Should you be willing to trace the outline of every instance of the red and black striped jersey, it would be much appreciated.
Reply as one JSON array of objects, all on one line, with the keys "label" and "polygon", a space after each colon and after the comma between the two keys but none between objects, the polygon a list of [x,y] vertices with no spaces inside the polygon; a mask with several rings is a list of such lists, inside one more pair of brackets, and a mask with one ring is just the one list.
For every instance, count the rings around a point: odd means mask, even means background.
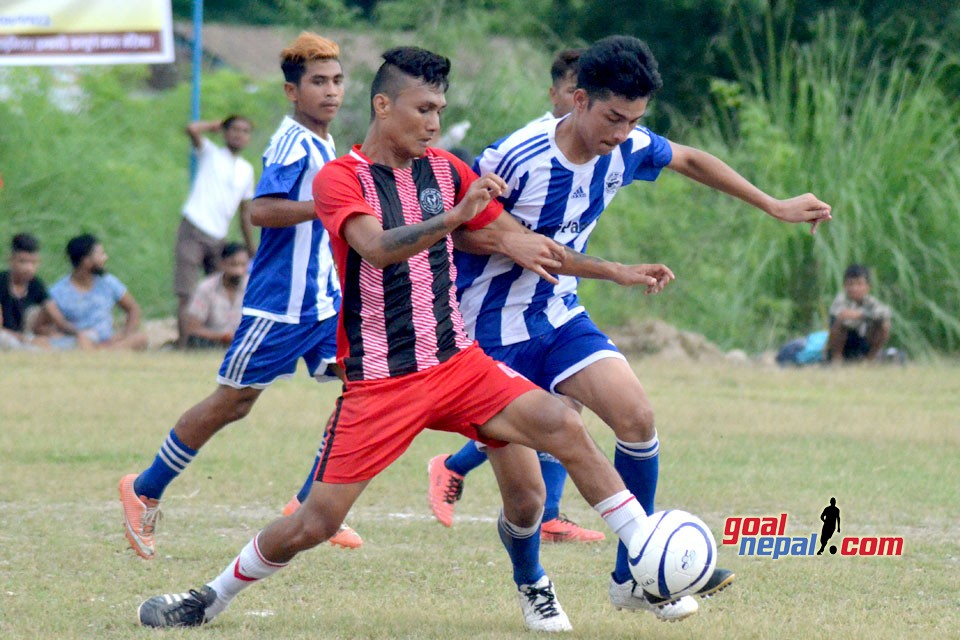
[{"label": "red and black striped jersey", "polygon": [[[349,381],[372,380],[418,372],[445,361],[472,343],[465,332],[456,297],[456,271],[453,261],[453,241],[449,235],[408,260],[379,269],[365,261],[345,240],[342,229],[352,215],[373,215],[386,230],[416,224],[455,207],[477,176],[465,163],[443,150],[428,148],[424,156],[415,160],[409,168],[394,168],[378,164],[363,155],[358,144],[349,154],[326,164],[314,179],[313,189],[316,213],[328,231],[343,295],[339,319],[337,357]],[[465,226],[471,229],[483,228],[503,212],[499,202],[494,200]]]}]

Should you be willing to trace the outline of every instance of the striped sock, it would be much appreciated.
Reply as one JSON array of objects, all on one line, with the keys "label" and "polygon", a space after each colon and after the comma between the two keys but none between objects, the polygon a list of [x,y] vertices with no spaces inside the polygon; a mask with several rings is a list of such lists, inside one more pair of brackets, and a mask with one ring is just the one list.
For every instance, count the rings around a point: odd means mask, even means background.
[{"label": "striped sock", "polygon": [[259,532],[242,550],[238,556],[228,565],[220,575],[208,584],[217,594],[217,601],[206,610],[206,621],[210,620],[224,610],[238,593],[255,582],[268,577],[272,575],[287,565],[268,561],[262,555],[259,549],[258,538]]},{"label": "striped sock", "polygon": [[[627,489],[634,494],[648,516],[655,511],[655,499],[659,470],[659,441],[656,432],[651,440],[638,443],[629,443],[617,439],[614,462],[614,466],[621,476]],[[628,562],[628,554],[626,548],[622,542],[618,547],[617,559],[614,574],[615,579],[621,584],[631,578]]]},{"label": "striped sock", "polygon": [[514,579],[518,587],[522,585],[533,585],[545,575],[545,571],[541,565],[539,557],[540,543],[540,526],[542,518],[538,518],[533,526],[524,528],[516,525],[507,520],[501,508],[498,520],[498,532],[512,562]]},{"label": "striped sock", "polygon": [[593,507],[610,527],[620,538],[622,547],[625,541],[629,541],[633,534],[641,529],[646,516],[635,497],[627,490],[623,490],[601,501]]},{"label": "striped sock", "polygon": [[183,444],[176,435],[172,428],[169,434],[157,454],[151,466],[140,474],[134,482],[134,489],[137,495],[159,500],[167,486],[190,464],[198,452]]}]

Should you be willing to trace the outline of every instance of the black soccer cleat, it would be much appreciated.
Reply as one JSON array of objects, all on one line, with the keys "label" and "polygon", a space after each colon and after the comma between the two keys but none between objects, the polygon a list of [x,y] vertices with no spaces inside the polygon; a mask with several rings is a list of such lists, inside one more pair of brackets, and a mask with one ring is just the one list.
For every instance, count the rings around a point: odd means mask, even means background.
[{"label": "black soccer cleat", "polygon": [[693,595],[703,598],[708,598],[725,589],[731,585],[735,579],[735,573],[730,570],[717,567],[714,571],[713,574],[706,584]]},{"label": "black soccer cleat", "polygon": [[217,594],[210,586],[203,586],[199,591],[191,589],[189,592],[180,594],[168,594],[152,597],[142,603],[138,609],[138,618],[141,625],[160,628],[171,627],[199,626],[205,623],[205,610],[216,601]]},{"label": "black soccer cleat", "polygon": [[[691,595],[696,597],[705,598],[709,598],[730,586],[735,581],[735,573],[729,570],[721,568],[715,568],[714,572],[706,584],[697,591]],[[680,598],[663,598],[644,592],[644,595],[649,603],[657,607],[679,603]]]}]

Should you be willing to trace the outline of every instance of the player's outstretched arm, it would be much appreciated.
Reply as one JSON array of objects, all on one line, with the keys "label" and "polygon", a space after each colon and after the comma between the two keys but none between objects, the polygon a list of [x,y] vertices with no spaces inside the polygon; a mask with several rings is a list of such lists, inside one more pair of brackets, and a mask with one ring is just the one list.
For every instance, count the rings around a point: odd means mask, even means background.
[{"label": "player's outstretched arm", "polygon": [[740,199],[763,211],[773,217],[788,223],[809,223],[814,234],[820,223],[831,219],[831,206],[810,193],[783,200],[774,198],[761,190],[720,159],[702,150],[670,142],[673,155],[669,168],[691,179]]},{"label": "player's outstretched arm", "polygon": [[551,273],[556,271],[561,266],[565,250],[564,246],[541,234],[535,233],[522,225],[510,215],[504,213],[485,227],[475,230],[470,230],[463,227],[456,230],[453,235],[455,245],[459,250],[479,255],[504,254],[522,267],[536,273],[542,278],[554,284],[559,282]]},{"label": "player's outstretched arm", "polygon": [[348,243],[366,261],[379,269],[404,261],[426,249],[454,231],[458,227],[474,218],[493,199],[501,194],[505,185],[497,176],[489,174],[473,182],[460,202],[451,209],[420,223],[385,230],[376,219],[368,215],[353,215],[343,225],[343,235]]},{"label": "player's outstretched arm", "polygon": [[250,203],[250,219],[253,224],[260,227],[289,227],[306,221],[310,221],[316,218],[316,214],[313,200],[297,201],[281,198],[265,196],[256,198]]},{"label": "player's outstretched arm", "polygon": [[555,273],[583,278],[607,280],[614,282],[622,286],[646,286],[645,294],[652,294],[659,293],[676,277],[666,265],[660,264],[639,264],[627,265],[606,260],[577,252],[565,246],[565,257],[562,265]]}]

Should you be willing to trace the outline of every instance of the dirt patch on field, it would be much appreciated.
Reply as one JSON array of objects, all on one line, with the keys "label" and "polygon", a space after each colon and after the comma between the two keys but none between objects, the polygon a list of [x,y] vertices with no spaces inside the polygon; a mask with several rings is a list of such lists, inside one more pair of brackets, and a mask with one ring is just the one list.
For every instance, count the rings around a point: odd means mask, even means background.
[{"label": "dirt patch on field", "polygon": [[153,350],[157,350],[162,348],[166,345],[171,345],[177,341],[178,334],[176,318],[171,316],[165,318],[145,320],[142,324],[141,328],[148,338],[148,349]]},{"label": "dirt patch on field", "polygon": [[681,330],[661,320],[645,320],[636,322],[606,332],[622,352],[629,357],[647,357],[652,356],[673,361],[712,362],[728,361],[733,362],[747,362],[751,359],[741,349],[725,352],[702,335],[697,333]]}]

